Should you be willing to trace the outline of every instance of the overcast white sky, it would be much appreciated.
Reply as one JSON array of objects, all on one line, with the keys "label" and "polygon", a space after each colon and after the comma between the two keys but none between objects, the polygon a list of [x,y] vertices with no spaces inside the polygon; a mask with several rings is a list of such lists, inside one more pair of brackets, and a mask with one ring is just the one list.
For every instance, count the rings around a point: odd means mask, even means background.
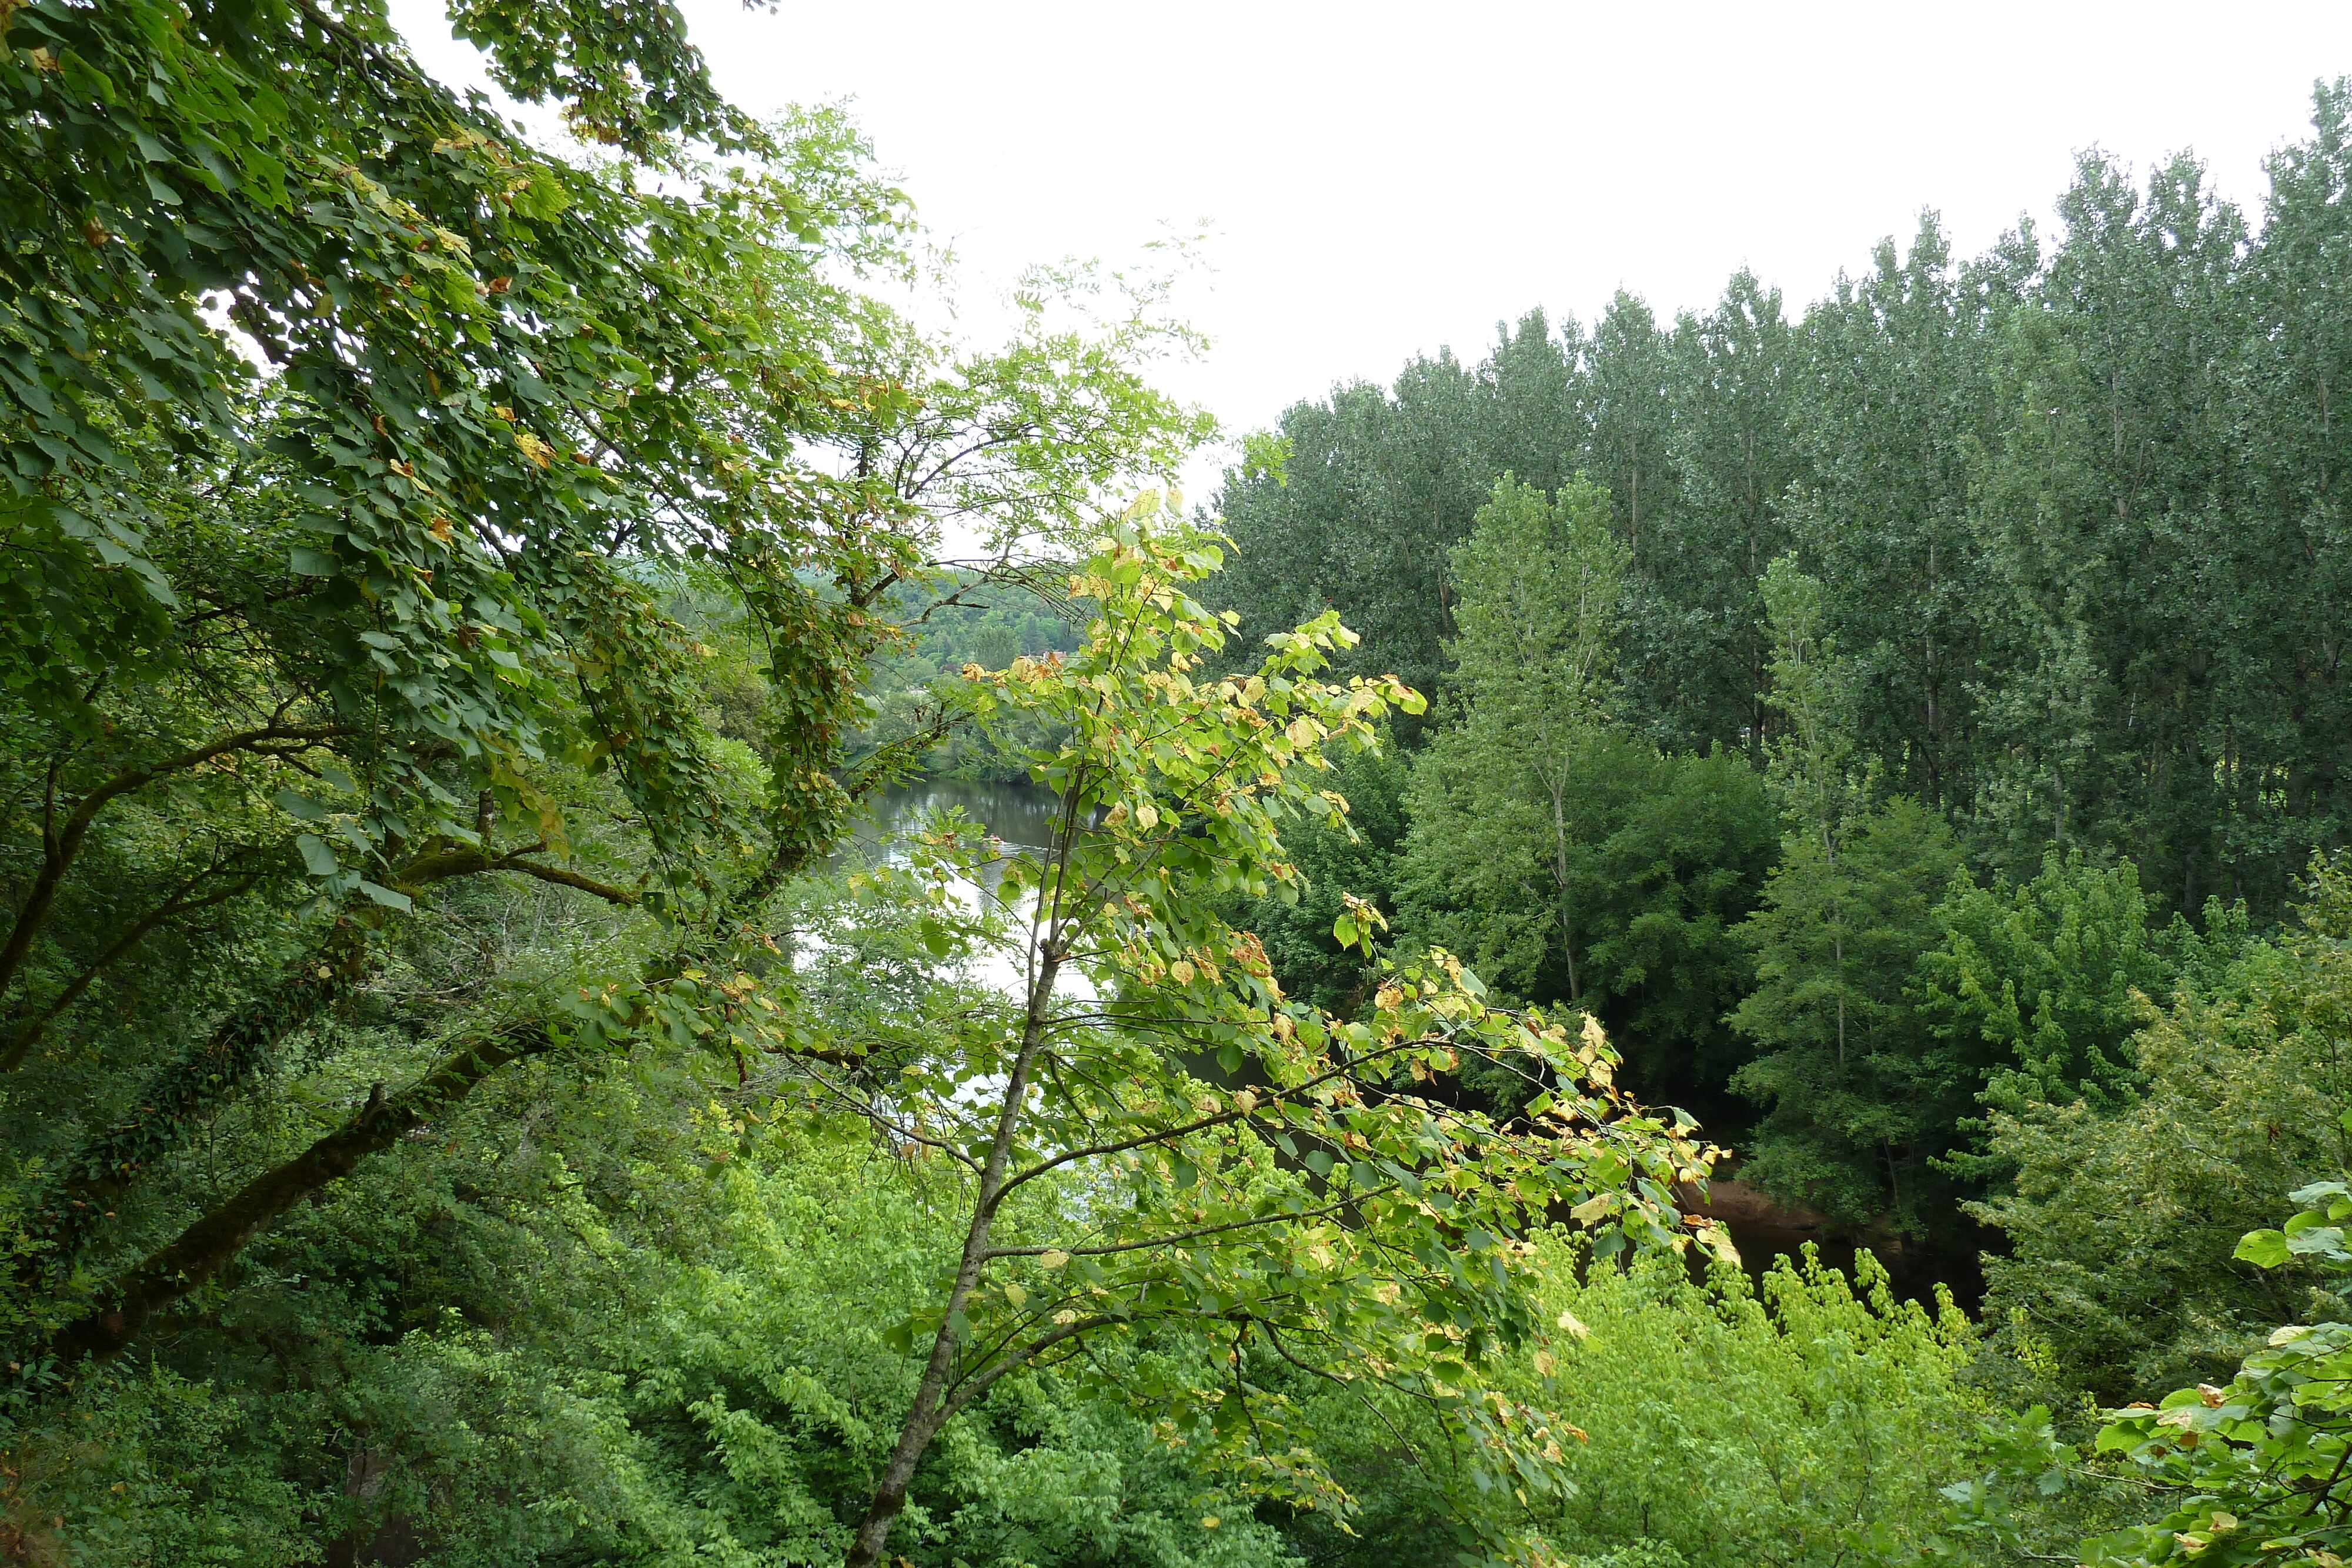
[{"label": "overcast white sky", "polygon": [[[1183,312],[1215,340],[1210,358],[1162,378],[1239,431],[1269,423],[1288,402],[1359,376],[1387,382],[1414,351],[1484,352],[1497,320],[1538,305],[1589,319],[1622,283],[1661,311],[1705,307],[1742,263],[1802,307],[1888,234],[1907,237],[1922,207],[1938,208],[1963,253],[1983,247],[2022,212],[2046,216],[2078,150],[2098,144],[2142,167],[2179,148],[2194,150],[2223,194],[2258,205],[2265,154],[2305,131],[2313,78],[2352,73],[2352,4],[2326,3],[1864,5],[1256,4],[801,4],[750,13],[727,0],[679,0],[724,91],[748,109],[847,98],[936,233],[954,239],[976,296],[1031,262],[1076,254],[1127,260],[1165,224],[1206,225],[1213,272],[1187,290]],[[431,0],[395,0],[394,12],[427,66],[453,78],[475,75]]]}]

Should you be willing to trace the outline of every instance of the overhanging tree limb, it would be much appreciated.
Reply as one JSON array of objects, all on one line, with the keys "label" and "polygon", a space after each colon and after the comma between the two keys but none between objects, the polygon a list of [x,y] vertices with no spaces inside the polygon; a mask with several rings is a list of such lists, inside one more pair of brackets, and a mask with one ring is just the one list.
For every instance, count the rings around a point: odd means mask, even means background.
[{"label": "overhanging tree limb", "polygon": [[230,1198],[196,1220],[107,1290],[99,1306],[57,1331],[47,1347],[58,1371],[113,1354],[136,1337],[155,1313],[200,1288],[233,1260],[258,1230],[310,1192],[349,1175],[363,1158],[389,1147],[402,1135],[461,1101],[487,1078],[514,1061],[549,1049],[555,1040],[543,1021],[516,1023],[448,1057],[409,1088],[388,1097],[377,1091],[347,1123],[291,1158],[252,1178]]}]

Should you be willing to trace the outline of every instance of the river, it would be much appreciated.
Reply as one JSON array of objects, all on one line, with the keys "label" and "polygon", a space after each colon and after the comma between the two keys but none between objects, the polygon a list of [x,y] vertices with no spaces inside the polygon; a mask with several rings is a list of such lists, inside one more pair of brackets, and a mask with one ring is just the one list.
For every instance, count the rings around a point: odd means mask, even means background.
[{"label": "river", "polygon": [[941,779],[893,788],[877,798],[856,831],[856,851],[869,858],[887,848],[927,815],[955,808],[1013,849],[1041,852],[1051,839],[1054,821],[1060,808],[1058,797],[1038,786]]}]

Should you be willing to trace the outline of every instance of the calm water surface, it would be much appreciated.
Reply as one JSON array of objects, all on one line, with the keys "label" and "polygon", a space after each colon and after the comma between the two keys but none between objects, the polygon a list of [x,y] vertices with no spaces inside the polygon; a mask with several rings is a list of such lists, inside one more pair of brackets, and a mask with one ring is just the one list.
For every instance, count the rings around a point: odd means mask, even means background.
[{"label": "calm water surface", "polygon": [[[1008,856],[1026,851],[1041,858],[1052,836],[1060,804],[1058,797],[1037,786],[950,780],[926,780],[887,790],[873,801],[852,839],[835,856],[836,865],[853,860],[868,863],[885,861],[905,863],[905,837],[941,811],[954,809],[1002,841]],[[1011,996],[1023,995],[1026,981],[1025,930],[1015,928],[1003,949],[978,951],[966,963],[970,975]],[[958,878],[950,883],[951,894],[976,912],[997,878],[985,869],[979,883]],[[1093,995],[1091,984],[1076,971],[1066,969],[1056,993],[1081,998]]]},{"label": "calm water surface", "polygon": [[941,780],[927,780],[888,789],[876,800],[856,831],[855,851],[871,859],[877,852],[893,853],[892,845],[926,817],[950,809],[958,810],[1006,844],[1008,849],[1041,851],[1049,841],[1060,803],[1057,796],[1035,785]]}]

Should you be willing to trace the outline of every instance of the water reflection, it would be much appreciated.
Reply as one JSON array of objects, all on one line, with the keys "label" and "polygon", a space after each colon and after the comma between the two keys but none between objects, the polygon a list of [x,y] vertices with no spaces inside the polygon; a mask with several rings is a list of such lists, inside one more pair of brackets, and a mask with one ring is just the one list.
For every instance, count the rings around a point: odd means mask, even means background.
[{"label": "water reflection", "polygon": [[[940,811],[954,809],[1002,842],[1004,855],[1044,859],[1062,808],[1059,796],[1034,785],[929,779],[887,790],[870,803],[852,839],[835,857],[835,862],[906,864],[905,842],[908,835]],[[1003,946],[977,952],[966,967],[971,977],[1016,998],[1025,989],[1027,973],[1026,926],[1014,927]],[[968,908],[978,912],[1001,874],[998,867],[987,867],[977,883],[958,877],[950,883],[950,892]],[[1093,995],[1092,985],[1074,969],[1066,969],[1056,990],[1061,995],[1085,1000]]]},{"label": "water reflection", "polygon": [[1038,786],[944,779],[921,781],[887,790],[874,800],[856,827],[853,843],[844,850],[869,862],[885,858],[903,863],[904,853],[897,847],[921,821],[943,810],[956,809],[1005,844],[1008,852],[1026,852],[1041,856],[1051,840],[1061,803],[1058,796]]}]

